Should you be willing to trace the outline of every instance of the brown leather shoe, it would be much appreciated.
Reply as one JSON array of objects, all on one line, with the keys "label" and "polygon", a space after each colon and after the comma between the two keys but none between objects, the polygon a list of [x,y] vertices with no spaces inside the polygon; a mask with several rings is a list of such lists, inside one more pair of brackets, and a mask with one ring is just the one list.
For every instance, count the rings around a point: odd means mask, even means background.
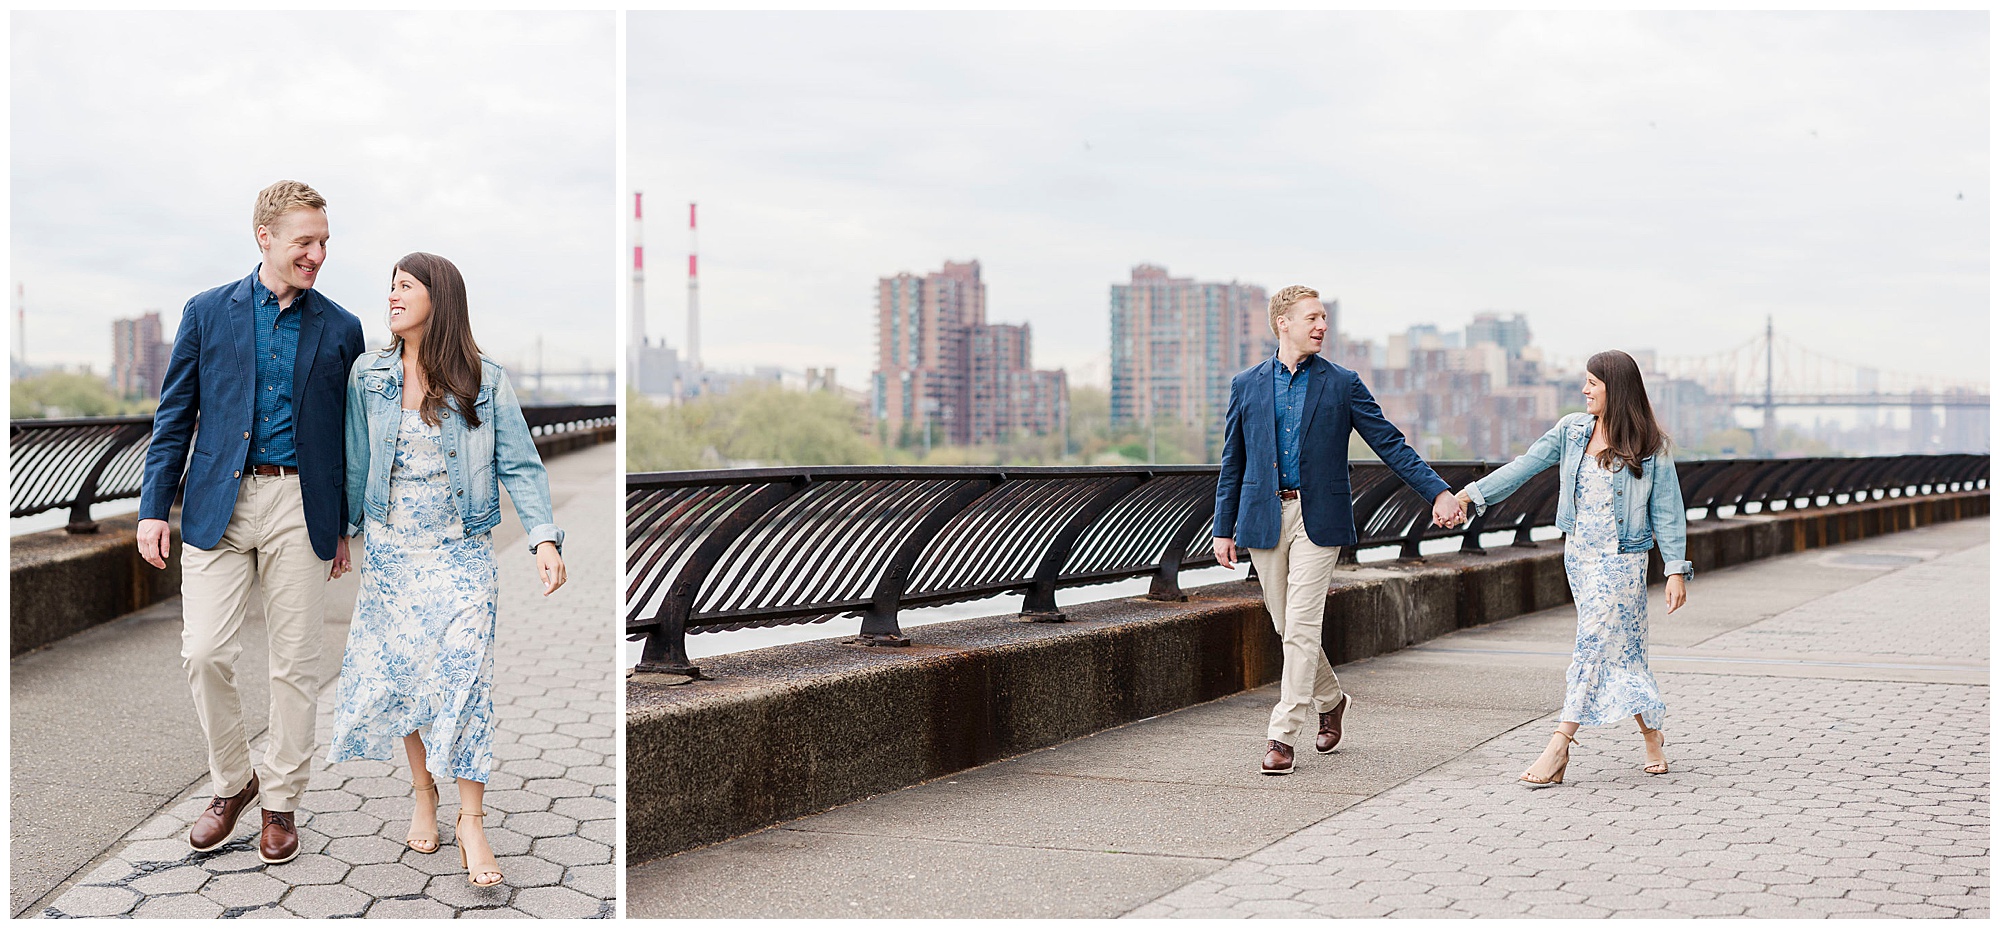
[{"label": "brown leather shoe", "polygon": [[259,840],[259,857],[265,864],[276,864],[288,862],[297,856],[299,849],[298,836],[294,821],[296,813],[265,810],[263,814],[263,826]]},{"label": "brown leather shoe", "polygon": [[1342,723],[1344,714],[1351,704],[1351,696],[1344,692],[1341,699],[1330,711],[1319,713],[1319,729],[1315,739],[1315,748],[1318,753],[1325,754],[1333,752],[1343,739]]},{"label": "brown leather shoe", "polygon": [[1261,773],[1265,775],[1284,775],[1292,773],[1294,765],[1294,752],[1292,747],[1276,740],[1269,740],[1267,752],[1261,764]]},{"label": "brown leather shoe", "polygon": [[258,781],[253,773],[248,785],[236,795],[229,797],[215,797],[190,828],[189,841],[193,850],[203,852],[213,850],[229,841],[241,815],[258,793]]}]

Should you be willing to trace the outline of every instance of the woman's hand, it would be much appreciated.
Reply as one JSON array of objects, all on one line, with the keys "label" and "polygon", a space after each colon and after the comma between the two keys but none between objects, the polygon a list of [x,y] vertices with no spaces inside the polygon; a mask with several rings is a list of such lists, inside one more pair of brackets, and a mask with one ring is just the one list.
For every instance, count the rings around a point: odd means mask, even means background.
[{"label": "woman's hand", "polygon": [[566,568],[555,542],[544,542],[536,547],[536,559],[539,573],[544,583],[544,596],[551,594],[566,583]]},{"label": "woman's hand", "polygon": [[1669,615],[1686,603],[1687,595],[1685,577],[1680,574],[1674,574],[1667,578],[1665,590],[1665,597]]},{"label": "woman's hand", "polygon": [[1468,489],[1461,489],[1455,493],[1460,502],[1462,508],[1468,513],[1472,512],[1473,506],[1473,501]]}]

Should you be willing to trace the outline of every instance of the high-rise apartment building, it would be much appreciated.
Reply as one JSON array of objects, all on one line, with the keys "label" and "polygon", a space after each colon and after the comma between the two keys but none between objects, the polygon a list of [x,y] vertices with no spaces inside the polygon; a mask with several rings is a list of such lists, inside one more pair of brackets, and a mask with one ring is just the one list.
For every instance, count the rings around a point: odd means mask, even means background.
[{"label": "high-rise apartment building", "polygon": [[1061,371],[1034,371],[1030,356],[1030,333],[1028,325],[986,324],[986,290],[977,261],[945,263],[942,270],[920,276],[906,272],[878,280],[878,352],[873,395],[875,419],[885,424],[892,438],[928,425],[946,441],[959,445],[1000,443],[1024,431],[1043,435],[1060,429],[1067,415],[1066,377]]},{"label": "high-rise apartment building", "polygon": [[[1263,287],[1233,282],[1223,283],[1171,277],[1165,268],[1144,264],[1133,267],[1130,283],[1112,284],[1110,300],[1111,348],[1110,415],[1114,423],[1147,422],[1162,418],[1203,430],[1212,454],[1218,449],[1232,376],[1275,352],[1276,341],[1269,328],[1268,295]],[[1337,301],[1323,298],[1329,312],[1329,344],[1337,330]]]},{"label": "high-rise apartment building", "polygon": [[162,327],[159,312],[149,312],[135,319],[121,319],[113,321],[113,352],[111,385],[114,392],[125,398],[159,399],[168,360],[168,346],[162,339]]},{"label": "high-rise apartment building", "polygon": [[1492,344],[1500,346],[1509,358],[1517,358],[1530,343],[1531,335],[1525,315],[1517,313],[1510,318],[1502,318],[1499,314],[1487,312],[1476,314],[1465,330],[1465,342],[1468,347],[1484,344]]}]

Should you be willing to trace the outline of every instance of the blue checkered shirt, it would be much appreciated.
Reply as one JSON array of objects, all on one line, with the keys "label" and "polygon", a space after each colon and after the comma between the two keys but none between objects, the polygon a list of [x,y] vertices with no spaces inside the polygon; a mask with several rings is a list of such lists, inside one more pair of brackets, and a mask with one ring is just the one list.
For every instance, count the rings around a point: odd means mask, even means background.
[{"label": "blue checkered shirt", "polygon": [[295,364],[299,341],[302,292],[295,296],[289,307],[280,308],[275,295],[253,275],[253,298],[256,326],[256,417],[249,459],[251,465],[263,464],[297,466],[293,421],[293,387]]}]

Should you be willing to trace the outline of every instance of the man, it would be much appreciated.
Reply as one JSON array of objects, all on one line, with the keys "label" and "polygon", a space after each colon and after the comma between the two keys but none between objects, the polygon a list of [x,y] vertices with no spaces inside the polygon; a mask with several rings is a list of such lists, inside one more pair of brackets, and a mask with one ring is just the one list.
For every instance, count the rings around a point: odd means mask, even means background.
[{"label": "man", "polygon": [[1344,713],[1350,704],[1322,647],[1323,616],[1331,577],[1341,546],[1356,543],[1347,455],[1349,430],[1358,432],[1407,485],[1433,503],[1433,522],[1452,526],[1462,518],[1461,504],[1444,482],[1407,444],[1354,372],[1318,357],[1327,334],[1328,316],[1314,289],[1294,284],[1279,291],[1269,301],[1270,325],[1279,342],[1274,356],[1232,378],[1215,510],[1214,551],[1218,564],[1231,569],[1245,549],[1258,573],[1267,609],[1283,643],[1280,697],[1270,719],[1262,774],[1283,775],[1293,771],[1295,750],[1313,711],[1319,712],[1314,748],[1325,755],[1341,744]]},{"label": "man", "polygon": [[[343,434],[345,380],[364,343],[360,321],[313,289],[325,257],[328,229],[324,198],[306,184],[282,180],[259,193],[252,224],[262,261],[249,277],[194,296],[184,308],[163,385],[142,483],[138,545],[142,559],[165,568],[170,533],[166,519],[185,471],[182,517],[183,661],[206,742],[214,798],[192,827],[188,841],[200,852],[229,842],[239,816],[262,791],[259,855],[267,863],[290,861],[299,851],[295,815],[315,749],[315,724],[327,581],[348,571]],[[253,579],[261,591],[268,641],[270,682],[269,745],[260,771],[253,770],[234,670]]]}]

